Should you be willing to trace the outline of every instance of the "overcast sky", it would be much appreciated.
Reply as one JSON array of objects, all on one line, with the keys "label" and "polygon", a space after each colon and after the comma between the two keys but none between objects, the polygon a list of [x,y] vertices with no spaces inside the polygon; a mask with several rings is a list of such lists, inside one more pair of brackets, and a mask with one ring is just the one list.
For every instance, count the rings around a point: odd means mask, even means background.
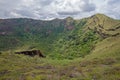
[{"label": "overcast sky", "polygon": [[43,19],[49,19],[60,18],[64,18],[70,16],[76,18],[80,18],[87,17],[96,13],[102,13],[114,18],[119,19],[120,19],[120,0],[0,0],[0,18],[26,18]]}]

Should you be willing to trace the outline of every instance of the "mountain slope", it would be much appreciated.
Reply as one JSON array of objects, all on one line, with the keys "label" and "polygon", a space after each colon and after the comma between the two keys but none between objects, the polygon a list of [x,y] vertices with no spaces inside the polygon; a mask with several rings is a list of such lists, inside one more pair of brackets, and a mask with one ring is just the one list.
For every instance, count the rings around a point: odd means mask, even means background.
[{"label": "mountain slope", "polygon": [[[4,44],[0,44],[1,47],[0,50],[12,49],[13,47],[13,49],[17,47],[18,48],[19,48],[23,47],[23,49],[26,48],[24,49],[39,48],[39,46],[41,50],[46,48],[46,46],[48,50],[49,43],[53,43],[51,42],[58,37],[56,37],[60,32],[61,34],[64,30],[64,25],[66,21],[65,20],[61,20],[57,19],[59,20],[45,21],[29,19],[6,19],[4,20],[0,20],[0,37],[1,43],[2,43]],[[27,47],[24,47],[25,45]]]},{"label": "mountain slope", "polygon": [[17,19],[10,19],[0,20],[0,42],[1,42],[0,46],[0,50],[11,50],[11,49],[19,51],[24,50],[39,49],[44,53],[49,56],[53,58],[67,58],[72,59],[78,57],[83,57],[92,52],[95,48],[96,43],[98,43],[107,38],[109,38],[120,37],[120,22],[119,20],[115,20],[103,14],[97,14],[87,18],[82,19],[80,20],[74,20],[73,18],[69,17],[65,19],[56,19],[49,21],[45,21],[29,19],[21,19],[23,18]]},{"label": "mountain slope", "polygon": [[[55,44],[56,53],[62,54],[61,55],[61,57],[69,58],[68,57],[72,59],[72,58],[77,57],[83,57],[88,54],[92,52],[96,48],[96,44],[102,41],[102,40],[106,40],[108,38],[112,39],[117,38],[119,38],[120,36],[120,22],[119,20],[115,20],[106,16],[102,14],[97,14],[85,19],[80,20],[76,20],[75,23],[75,28],[67,34],[62,37],[64,38],[59,39]],[[114,40],[113,42],[115,42]],[[59,54],[58,56],[60,56]]]}]

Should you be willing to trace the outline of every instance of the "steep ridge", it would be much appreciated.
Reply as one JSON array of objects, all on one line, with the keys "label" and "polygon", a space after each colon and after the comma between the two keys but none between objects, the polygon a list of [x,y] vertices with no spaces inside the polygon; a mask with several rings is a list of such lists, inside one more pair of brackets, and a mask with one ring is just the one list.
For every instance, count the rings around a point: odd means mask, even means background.
[{"label": "steep ridge", "polygon": [[[96,44],[107,38],[111,38],[120,37],[120,30],[119,25],[120,27],[120,22],[119,20],[115,20],[111,18],[106,16],[103,14],[98,14],[91,16],[91,17],[79,20],[75,20],[75,28],[71,31],[64,35],[62,39],[61,37],[55,44],[55,51],[56,49],[55,53],[58,53],[55,55],[58,55],[61,59],[61,57],[72,59],[75,57],[83,57],[87,55],[92,52],[95,48],[95,44]],[[53,55],[51,54],[51,56],[55,56]]]}]

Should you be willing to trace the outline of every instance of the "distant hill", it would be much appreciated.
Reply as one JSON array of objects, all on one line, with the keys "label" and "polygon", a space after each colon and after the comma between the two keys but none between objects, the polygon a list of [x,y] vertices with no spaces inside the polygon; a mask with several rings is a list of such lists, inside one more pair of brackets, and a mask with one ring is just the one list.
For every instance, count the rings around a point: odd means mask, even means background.
[{"label": "distant hill", "polygon": [[[18,51],[27,50],[38,49],[40,50],[48,56],[54,58],[64,58],[73,59],[77,57],[84,57],[90,53],[99,51],[99,48],[97,51],[98,46],[95,46],[99,44],[101,46],[100,48],[101,50],[104,49],[105,45],[103,48],[102,44],[107,44],[107,42],[103,43],[101,42],[105,40],[109,40],[113,41],[109,43],[113,43],[113,45],[118,42],[119,43],[114,46],[118,46],[119,49],[120,47],[119,40],[116,40],[116,38],[120,39],[120,20],[116,20],[109,17],[103,14],[96,14],[90,17],[78,20],[76,20],[70,17],[63,19],[56,19],[48,21],[37,20],[24,18],[8,19],[0,19],[0,51],[4,51],[9,50]],[[108,45],[107,48],[112,48],[111,47],[111,45]],[[110,49],[108,49],[109,52]]]}]

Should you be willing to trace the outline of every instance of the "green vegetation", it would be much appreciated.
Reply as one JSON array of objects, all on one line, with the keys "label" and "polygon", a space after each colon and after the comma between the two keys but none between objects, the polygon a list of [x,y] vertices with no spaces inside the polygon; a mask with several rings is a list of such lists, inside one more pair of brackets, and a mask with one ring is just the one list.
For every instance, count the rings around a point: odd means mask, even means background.
[{"label": "green vegetation", "polygon": [[[115,20],[106,16],[102,14],[96,14],[91,17],[79,20],[74,20],[73,18],[69,17],[65,19],[57,19],[50,21],[45,21],[29,19],[6,19],[2,21],[1,19],[0,24],[0,76],[0,80],[119,80],[120,78],[120,26],[120,22],[119,20]],[[38,49],[47,56],[45,57],[47,58],[41,58],[37,56],[33,57],[22,55],[16,54],[13,52],[20,51],[28,50],[32,50],[34,49]]]},{"label": "green vegetation", "polygon": [[[53,49],[56,49],[56,52],[53,52],[57,54],[50,54],[50,56],[56,58],[56,55],[59,54],[58,56],[60,57],[61,56],[63,58],[73,59],[77,57],[83,57],[88,54],[89,54],[92,49],[93,49],[95,44],[97,41],[98,39],[99,41],[98,35],[97,37],[93,31],[86,32],[88,33],[84,33],[81,31],[77,32],[79,33],[75,33],[71,32],[68,36],[69,37],[64,36],[63,39],[61,39],[55,43],[55,48]],[[82,33],[85,35],[80,35]]]}]

